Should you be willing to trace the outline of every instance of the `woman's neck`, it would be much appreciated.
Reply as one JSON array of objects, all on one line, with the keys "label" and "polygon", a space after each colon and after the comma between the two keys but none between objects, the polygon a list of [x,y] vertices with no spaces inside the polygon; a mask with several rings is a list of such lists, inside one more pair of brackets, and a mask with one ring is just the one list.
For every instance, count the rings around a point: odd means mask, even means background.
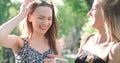
[{"label": "woman's neck", "polygon": [[106,42],[107,40],[107,36],[104,30],[100,31],[98,31],[97,34],[95,34],[94,38],[96,38],[96,44],[100,44]]},{"label": "woman's neck", "polygon": [[45,42],[47,40],[44,35],[45,34],[38,34],[34,33],[31,35],[31,39],[30,37],[29,41],[33,40],[32,41]]}]

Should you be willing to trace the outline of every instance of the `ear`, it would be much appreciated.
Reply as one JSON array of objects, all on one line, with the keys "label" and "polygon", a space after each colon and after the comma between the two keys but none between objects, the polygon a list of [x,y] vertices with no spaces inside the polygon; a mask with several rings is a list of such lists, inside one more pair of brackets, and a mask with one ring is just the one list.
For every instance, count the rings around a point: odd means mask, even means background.
[{"label": "ear", "polygon": [[30,14],[29,13],[27,17],[29,22],[32,22],[32,15]]}]

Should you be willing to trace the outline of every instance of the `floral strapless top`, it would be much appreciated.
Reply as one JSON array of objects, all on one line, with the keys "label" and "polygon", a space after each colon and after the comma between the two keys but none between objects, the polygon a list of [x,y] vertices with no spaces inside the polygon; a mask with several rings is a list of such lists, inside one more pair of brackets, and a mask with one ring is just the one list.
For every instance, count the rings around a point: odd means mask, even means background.
[{"label": "floral strapless top", "polygon": [[37,51],[28,45],[28,41],[27,41],[24,39],[23,38],[24,42],[24,46],[22,48],[21,47],[19,52],[15,57],[16,63],[45,63],[42,61],[46,58],[50,58],[46,55],[49,54],[54,54],[54,51],[51,49],[50,49],[46,51],[42,54]]}]

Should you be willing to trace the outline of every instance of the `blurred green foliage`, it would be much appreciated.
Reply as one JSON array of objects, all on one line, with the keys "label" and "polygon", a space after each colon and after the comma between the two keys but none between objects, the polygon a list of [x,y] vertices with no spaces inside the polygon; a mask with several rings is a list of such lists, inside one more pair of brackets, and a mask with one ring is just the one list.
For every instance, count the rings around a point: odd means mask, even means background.
[{"label": "blurred green foliage", "polygon": [[69,62],[70,63],[74,63],[74,59],[72,58],[67,58],[66,56],[66,58]]},{"label": "blurred green foliage", "polygon": [[86,24],[87,19],[85,18],[88,18],[87,13],[89,10],[89,6],[86,2],[85,0],[62,0],[64,1],[64,5],[60,6],[57,6],[58,10],[58,19],[60,30],[60,36],[64,34],[65,35],[67,35],[73,32],[74,29],[78,31],[75,33],[80,33],[83,25],[84,25],[85,22]]},{"label": "blurred green foliage", "polygon": [[[20,7],[20,3],[16,1],[17,2],[12,2],[9,0],[0,0],[0,25],[1,25],[5,22],[10,19],[18,13],[20,11],[18,10]],[[6,51],[10,49],[4,48],[1,46],[0,47],[0,60],[4,60],[2,59],[6,58]],[[19,34],[18,30],[15,30],[11,33],[13,34],[17,34],[18,35]],[[10,54],[11,56],[12,54],[12,50]],[[13,60],[12,58],[12,62],[15,62]]]}]

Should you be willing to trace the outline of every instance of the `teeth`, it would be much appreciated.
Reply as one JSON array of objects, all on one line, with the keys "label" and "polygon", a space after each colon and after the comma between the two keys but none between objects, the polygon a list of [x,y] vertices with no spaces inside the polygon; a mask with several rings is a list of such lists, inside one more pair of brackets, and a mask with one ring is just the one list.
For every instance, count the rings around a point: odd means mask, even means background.
[{"label": "teeth", "polygon": [[39,26],[42,30],[46,30],[47,28],[48,27]]}]

